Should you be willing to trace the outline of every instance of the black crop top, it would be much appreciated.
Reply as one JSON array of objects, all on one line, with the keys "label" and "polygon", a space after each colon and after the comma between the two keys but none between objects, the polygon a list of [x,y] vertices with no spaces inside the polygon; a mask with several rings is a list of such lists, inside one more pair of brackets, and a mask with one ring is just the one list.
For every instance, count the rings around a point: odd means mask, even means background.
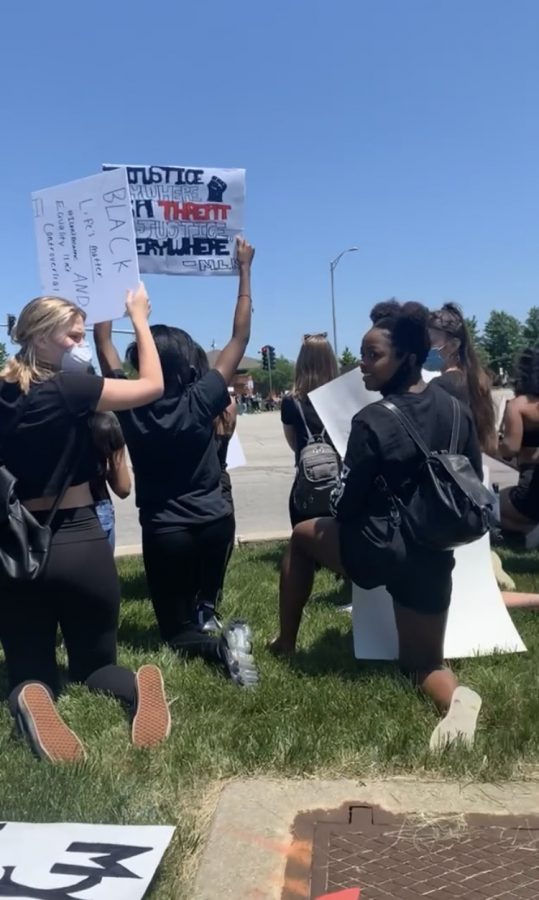
[{"label": "black crop top", "polygon": [[28,395],[24,395],[17,384],[0,381],[0,456],[7,467],[17,479],[17,494],[21,500],[54,496],[60,491],[68,462],[66,454],[73,428],[77,428],[77,440],[70,457],[78,459],[70,485],[76,485],[89,481],[97,475],[97,458],[88,424],[89,413],[95,411],[103,389],[103,378],[91,375],[60,372],[45,381],[32,384]]}]

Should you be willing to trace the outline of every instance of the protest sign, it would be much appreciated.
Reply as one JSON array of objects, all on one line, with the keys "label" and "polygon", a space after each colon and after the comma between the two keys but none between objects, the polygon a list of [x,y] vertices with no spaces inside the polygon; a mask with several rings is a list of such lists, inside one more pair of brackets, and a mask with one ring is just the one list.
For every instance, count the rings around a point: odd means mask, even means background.
[{"label": "protest sign", "polygon": [[64,900],[88,898],[90,890],[92,900],[142,900],[174,832],[174,828],[167,826],[136,826],[63,823],[40,824],[7,822],[0,824],[0,898],[5,897]]},{"label": "protest sign", "polygon": [[[489,535],[456,551],[452,595],[445,640],[445,658],[457,658],[501,652],[522,652],[526,649],[507,611],[493,572]],[[365,590],[353,585],[352,593],[354,644],[356,658],[383,660],[395,659],[398,655],[398,642],[391,596],[383,587]],[[310,393],[309,397],[339,454],[344,457],[353,416],[366,405],[379,399],[380,395],[366,390],[360,369],[354,369]],[[426,380],[432,379],[437,373],[423,373]]]},{"label": "protest sign", "polygon": [[139,272],[126,172],[121,169],[100,174],[33,193],[32,197],[42,293],[63,297],[77,304],[87,313],[87,325],[120,317],[125,313],[126,290],[137,288]]},{"label": "protest sign", "polygon": [[244,451],[236,430],[233,432],[229,442],[227,454],[227,468],[230,470],[236,468],[242,467],[246,465],[246,459]]},{"label": "protest sign", "polygon": [[[137,243],[140,271],[144,273],[179,275],[233,275],[237,269],[235,249],[236,236],[242,233],[245,192],[245,170],[200,167],[158,166],[129,166],[123,166],[127,174],[131,196]],[[117,166],[105,164],[103,170],[114,170]]]}]

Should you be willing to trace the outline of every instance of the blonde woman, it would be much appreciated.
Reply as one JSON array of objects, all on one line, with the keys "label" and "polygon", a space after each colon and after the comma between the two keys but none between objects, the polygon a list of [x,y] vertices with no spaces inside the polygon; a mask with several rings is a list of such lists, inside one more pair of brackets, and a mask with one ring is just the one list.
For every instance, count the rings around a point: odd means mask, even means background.
[{"label": "blonde woman", "polygon": [[60,687],[56,659],[56,631],[60,625],[67,652],[70,678],[94,689],[113,694],[127,703],[133,713],[132,738],[136,746],[149,746],[167,737],[171,722],[160,672],[155,666],[143,666],[136,675],[115,665],[120,592],[112,550],[97,519],[90,484],[98,473],[98,461],[88,421],[94,413],[134,408],[149,403],[163,394],[163,379],[160,363],[147,321],[149,302],[143,284],[127,295],[127,309],[136,332],[140,356],[140,376],[137,380],[115,381],[88,374],[91,352],[85,337],[85,313],[72,302],[55,297],[39,297],[26,305],[19,316],[12,338],[21,347],[0,372],[0,442],[3,463],[17,480],[17,497],[41,524],[46,522],[58,496],[63,495],[50,525],[53,535],[45,571],[34,581],[18,581],[1,572],[0,636],[8,671],[10,709],[37,755],[55,762],[76,762],[85,758],[83,744],[61,719],[53,701]]},{"label": "blonde woman", "polygon": [[[309,432],[313,435],[324,435],[324,427],[308,397],[308,393],[339,376],[338,363],[326,333],[305,334],[296,363],[294,388],[291,394],[283,398],[281,406],[281,419],[286,440],[294,454],[297,467],[302,449],[308,444]],[[292,528],[304,519],[294,505],[294,481],[289,500],[289,512]]]}]

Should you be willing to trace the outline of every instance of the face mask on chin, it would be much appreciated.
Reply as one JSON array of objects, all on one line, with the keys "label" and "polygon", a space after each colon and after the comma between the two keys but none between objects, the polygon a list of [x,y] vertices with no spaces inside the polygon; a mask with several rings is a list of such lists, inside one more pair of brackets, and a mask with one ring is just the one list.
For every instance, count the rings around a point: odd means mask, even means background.
[{"label": "face mask on chin", "polygon": [[61,370],[65,372],[73,372],[80,373],[87,372],[88,368],[92,363],[92,350],[87,340],[82,340],[64,352],[61,364]]},{"label": "face mask on chin", "polygon": [[442,370],[444,365],[444,359],[441,352],[443,347],[438,348],[431,348],[424,363],[424,368],[430,372],[438,372]]}]

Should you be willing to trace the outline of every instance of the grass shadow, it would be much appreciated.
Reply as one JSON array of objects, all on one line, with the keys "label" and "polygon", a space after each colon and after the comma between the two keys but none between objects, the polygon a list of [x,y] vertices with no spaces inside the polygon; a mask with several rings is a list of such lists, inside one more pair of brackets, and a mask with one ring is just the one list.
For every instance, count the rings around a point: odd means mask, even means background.
[{"label": "grass shadow", "polygon": [[149,627],[143,623],[139,623],[130,621],[120,623],[118,634],[118,644],[125,644],[134,649],[148,651],[157,651],[164,645],[159,632],[157,625]]},{"label": "grass shadow", "polygon": [[500,554],[505,570],[512,574],[533,575],[539,574],[539,557],[537,554],[523,551],[519,552],[511,549],[507,549]]},{"label": "grass shadow", "polygon": [[297,671],[310,676],[320,677],[332,674],[337,674],[346,680],[355,680],[363,675],[384,674],[392,671],[398,676],[398,669],[395,663],[358,660],[354,657],[352,634],[348,632],[344,634],[333,627],[323,632],[311,646],[308,650],[299,650],[296,655],[291,661],[291,666]]},{"label": "grass shadow", "polygon": [[121,596],[123,600],[132,600],[139,601],[148,599],[149,593],[144,570],[138,571],[132,573],[119,573],[121,592]]},{"label": "grass shadow", "polygon": [[[278,571],[280,571],[283,556],[286,546],[285,542],[282,543],[257,546],[252,544],[249,549],[256,549],[257,561],[270,565]],[[240,544],[235,551],[239,556],[246,547]]]}]

